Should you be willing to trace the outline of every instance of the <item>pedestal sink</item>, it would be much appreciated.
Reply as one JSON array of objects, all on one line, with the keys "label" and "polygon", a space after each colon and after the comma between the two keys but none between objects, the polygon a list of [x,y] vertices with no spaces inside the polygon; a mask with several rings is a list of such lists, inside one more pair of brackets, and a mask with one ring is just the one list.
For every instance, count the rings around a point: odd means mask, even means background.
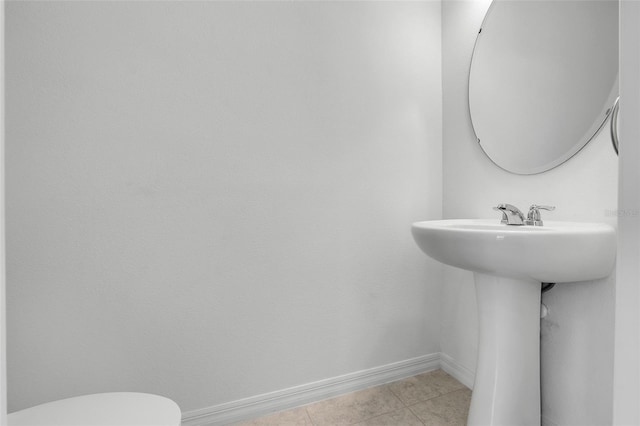
[{"label": "pedestal sink", "polygon": [[513,226],[501,224],[496,220],[463,219],[417,222],[412,225],[412,234],[417,244],[424,253],[440,262],[474,272],[479,318],[479,342],[475,381],[468,421],[469,426],[501,425],[540,426],[540,364],[539,353],[541,283],[556,283],[582,281],[604,278],[610,274],[615,263],[616,249],[615,229],[605,224],[544,221],[544,226]]}]

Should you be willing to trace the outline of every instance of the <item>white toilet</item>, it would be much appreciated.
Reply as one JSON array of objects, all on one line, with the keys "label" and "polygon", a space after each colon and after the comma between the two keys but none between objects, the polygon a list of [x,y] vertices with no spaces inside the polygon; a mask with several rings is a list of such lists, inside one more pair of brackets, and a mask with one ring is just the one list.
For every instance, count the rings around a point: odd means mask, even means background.
[{"label": "white toilet", "polygon": [[112,392],[86,395],[50,402],[8,414],[8,426],[179,426],[181,422],[181,412],[179,407],[174,401],[161,396],[143,393],[127,392]]}]

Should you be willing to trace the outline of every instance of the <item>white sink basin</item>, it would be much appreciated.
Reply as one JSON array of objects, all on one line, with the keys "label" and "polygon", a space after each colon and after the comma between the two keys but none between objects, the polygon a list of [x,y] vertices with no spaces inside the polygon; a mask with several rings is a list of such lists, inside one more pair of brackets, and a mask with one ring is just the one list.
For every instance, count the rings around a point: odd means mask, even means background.
[{"label": "white sink basin", "polygon": [[422,251],[429,256],[445,264],[476,272],[512,278],[533,280],[539,282],[561,282],[584,281],[602,278],[609,275],[615,262],[616,250],[616,236],[614,228],[605,224],[545,221],[543,226],[513,226],[501,224],[495,220],[467,219],[418,222],[412,225],[413,237]]},{"label": "white sink basin", "polygon": [[540,426],[540,318],[541,282],[556,283],[599,279],[608,276],[613,269],[616,253],[616,237],[614,228],[604,224],[559,222],[545,221],[543,227],[503,225],[497,220],[466,219],[417,222],[412,225],[413,237],[423,252],[440,262],[474,272],[478,313],[478,354],[473,393],[467,426],[501,425]]}]

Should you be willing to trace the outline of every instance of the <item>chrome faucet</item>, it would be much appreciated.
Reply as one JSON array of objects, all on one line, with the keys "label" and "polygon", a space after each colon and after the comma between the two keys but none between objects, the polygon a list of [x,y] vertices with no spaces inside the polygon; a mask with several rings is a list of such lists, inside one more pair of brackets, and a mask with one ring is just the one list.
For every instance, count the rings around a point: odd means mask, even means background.
[{"label": "chrome faucet", "polygon": [[523,213],[516,207],[510,204],[500,204],[493,209],[502,212],[502,218],[501,223],[508,225],[520,226],[525,224],[525,219]]}]

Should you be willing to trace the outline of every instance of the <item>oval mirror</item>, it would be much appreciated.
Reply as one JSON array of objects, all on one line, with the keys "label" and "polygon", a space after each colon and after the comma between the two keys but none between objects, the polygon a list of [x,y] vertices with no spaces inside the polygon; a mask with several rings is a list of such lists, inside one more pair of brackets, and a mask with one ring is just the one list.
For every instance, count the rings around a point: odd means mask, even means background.
[{"label": "oval mirror", "polygon": [[618,93],[618,0],[563,1],[523,0],[494,0],[486,15],[474,47],[469,76],[469,106],[473,127],[481,147],[495,164],[511,173],[524,174],[540,173],[560,165],[574,155],[592,139],[606,121]]}]

